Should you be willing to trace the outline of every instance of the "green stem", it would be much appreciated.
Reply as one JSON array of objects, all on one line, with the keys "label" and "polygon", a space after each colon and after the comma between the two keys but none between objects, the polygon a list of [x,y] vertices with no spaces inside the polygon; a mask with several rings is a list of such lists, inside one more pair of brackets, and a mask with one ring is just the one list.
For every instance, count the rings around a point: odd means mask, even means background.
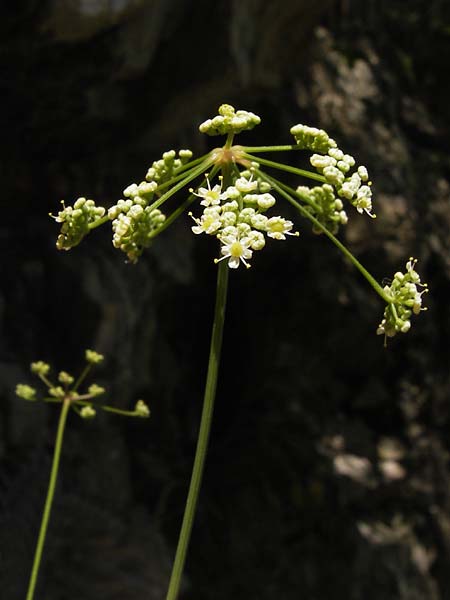
[{"label": "green stem", "polygon": [[76,392],[81,384],[84,380],[90,371],[92,367],[92,363],[88,363],[84,368],[82,372],[78,378],[75,384],[72,388],[71,390],[72,392]]},{"label": "green stem", "polygon": [[[91,401],[83,399],[83,397],[77,397],[73,402],[73,408],[76,408],[76,406],[89,406],[97,410],[101,409],[106,412],[110,412],[124,416],[136,416],[136,410],[128,410],[116,408],[108,405],[104,405],[96,404]],[[87,395],[85,397],[93,397]]]},{"label": "green stem", "polygon": [[35,552],[31,574],[27,593],[26,600],[33,600],[40,565],[52,506],[55,489],[57,481],[60,458],[62,448],[64,432],[68,413],[70,406],[70,400],[66,398],[63,402],[59,420],[52,465],[46,500],[44,507],[38,539]]},{"label": "green stem", "polygon": [[257,172],[260,176],[271,184],[276,191],[290,202],[305,217],[313,223],[328,237],[351,262],[361,273],[368,282],[382,299],[390,305],[393,299],[389,296],[375,279],[343,244],[319,221],[303,206],[295,200],[292,196],[300,197],[295,190],[258,170]]},{"label": "green stem", "polygon": [[150,205],[150,209],[155,209],[162,205],[166,200],[193,180],[204,172],[213,164],[214,160],[208,155],[208,158],[204,161],[197,167],[189,171],[185,178],[182,179],[179,183],[172,187],[164,194],[157,200]]},{"label": "green stem", "polygon": [[255,157],[250,154],[245,153],[244,157],[252,161],[256,161],[260,164],[280,170],[286,171],[294,174],[318,181],[325,184],[326,180],[325,177],[319,174],[306,170],[301,169],[288,165],[265,159],[259,157]]},{"label": "green stem", "polygon": [[257,147],[243,146],[242,149],[246,152],[255,152],[253,153],[266,152],[288,151],[297,150],[301,150],[302,148],[295,144],[291,145],[286,145],[264,146],[255,146]]},{"label": "green stem", "polygon": [[[185,201],[172,213],[168,216],[161,226],[158,227],[149,239],[155,238],[166,229],[194,202],[196,198],[195,194],[191,193]],[[211,182],[219,169],[219,168],[216,164],[211,171],[209,175],[209,179]],[[204,183],[206,183],[206,179],[203,179]]]},{"label": "green stem", "polygon": [[[205,172],[214,162],[209,153],[206,159],[198,166],[193,168],[188,171],[183,173],[179,176],[174,176],[173,181],[176,181],[182,177],[181,181],[169,189],[166,193],[162,194],[159,198],[150,205],[150,209],[155,209],[160,206],[173,195],[194,179]],[[108,215],[104,216],[88,225],[89,230],[95,229],[110,220]],[[167,183],[161,184],[161,188],[166,187],[170,182],[165,182]]]},{"label": "green stem", "polygon": [[211,339],[210,351],[202,415],[190,485],[181,529],[166,600],[177,600],[185,561],[199,494],[207,449],[212,418],[222,342],[226,303],[228,276],[228,265],[223,261],[218,268],[215,311]]}]

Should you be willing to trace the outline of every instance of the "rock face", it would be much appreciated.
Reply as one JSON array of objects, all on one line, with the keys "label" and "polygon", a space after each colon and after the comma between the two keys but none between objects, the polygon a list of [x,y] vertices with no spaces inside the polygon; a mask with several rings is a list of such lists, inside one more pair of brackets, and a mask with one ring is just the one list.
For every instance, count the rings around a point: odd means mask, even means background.
[{"label": "rock face", "polygon": [[446,77],[450,47],[450,11],[447,1],[410,0],[407,15],[400,0],[384,3],[240,0],[235,2],[198,0],[28,1],[1,9],[2,187],[0,318],[0,580],[5,598],[24,597],[50,463],[57,418],[53,407],[24,403],[12,394],[17,381],[28,382],[27,363],[42,357],[60,369],[77,370],[85,347],[94,347],[108,356],[98,381],[110,391],[108,401],[124,409],[143,396],[151,406],[153,418],[143,424],[103,416],[87,424],[70,417],[55,508],[37,598],[160,600],[164,595],[189,478],[199,418],[215,283],[214,246],[192,236],[187,218],[178,220],[135,265],[128,265],[112,247],[109,231],[95,232],[69,254],[54,249],[57,228],[46,214],[58,211],[58,200],[86,196],[110,206],[131,181],[140,181],[151,163],[166,149],[189,147],[198,155],[213,147],[196,129],[224,101],[260,114],[263,124],[243,138],[251,143],[290,143],[289,126],[299,122],[322,127],[371,171],[377,220],[352,217],[344,235],[346,242],[379,281],[403,267],[410,254],[418,257],[422,278],[429,283],[428,311],[419,318],[408,336],[397,336],[385,351],[375,333],[383,308],[364,281],[323,238],[310,235],[308,223],[296,220],[302,237],[263,253],[250,271],[232,277],[214,431],[185,581],[185,600],[295,599],[444,600],[450,596],[449,368],[450,195],[449,170],[450,85]]}]

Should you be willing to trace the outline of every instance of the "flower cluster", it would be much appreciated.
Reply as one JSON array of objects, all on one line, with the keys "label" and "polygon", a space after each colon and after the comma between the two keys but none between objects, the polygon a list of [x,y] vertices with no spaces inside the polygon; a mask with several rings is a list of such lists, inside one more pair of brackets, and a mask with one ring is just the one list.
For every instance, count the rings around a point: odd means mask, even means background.
[{"label": "flower cluster", "polygon": [[298,145],[303,148],[317,152],[311,156],[310,163],[325,179],[327,183],[335,188],[339,197],[346,199],[356,208],[359,213],[366,213],[374,219],[376,215],[372,213],[372,193],[367,170],[365,166],[359,166],[350,176],[350,171],[355,165],[355,160],[353,156],[346,154],[338,148],[336,143],[325,131],[303,125],[296,125],[290,129]]},{"label": "flower cluster", "polygon": [[301,124],[297,124],[290,129],[290,133],[294,136],[296,143],[300,148],[322,153],[326,154],[329,149],[338,147],[336,143],[324,130],[313,127],[311,127]]},{"label": "flower cluster", "polygon": [[422,295],[428,291],[427,284],[421,283],[419,274],[415,271],[416,259],[410,258],[406,265],[406,273],[399,272],[395,273],[392,283],[384,287],[384,291],[392,298],[392,302],[388,304],[384,312],[384,317],[377,330],[377,334],[381,335],[383,334],[387,337],[393,337],[399,332],[404,333],[408,332],[411,326],[410,318],[413,314],[417,315],[422,311],[427,309],[422,307]]},{"label": "flower cluster", "polygon": [[[335,196],[333,187],[329,184],[325,184],[311,188],[303,186],[299,186],[296,191],[300,198],[308,204],[308,209],[315,218],[326,228],[334,234],[338,232],[340,225],[345,225],[348,221],[348,217],[346,213],[343,209],[343,202]],[[313,232],[320,235],[323,231],[317,225],[313,224]]]},{"label": "flower cluster", "polygon": [[105,215],[105,209],[100,206],[96,206],[94,201],[79,197],[73,206],[66,206],[62,200],[63,210],[59,211],[57,216],[51,215],[57,223],[62,223],[61,231],[57,239],[56,245],[59,250],[68,250],[79,244],[84,237],[90,232],[89,225]]},{"label": "flower cluster", "polygon": [[188,150],[181,150],[177,153],[172,150],[163,154],[162,159],[153,162],[146,175],[146,180],[138,184],[134,183],[128,186],[123,193],[125,199],[120,200],[108,210],[108,217],[112,220],[113,236],[113,245],[127,254],[129,261],[135,263],[145,248],[149,246],[156,232],[165,221],[165,217],[160,210],[152,208],[151,204],[160,194],[158,188],[175,177],[192,157],[192,152]]},{"label": "flower cluster", "polygon": [[[98,408],[108,412],[115,412],[123,415],[137,417],[148,417],[150,412],[144,400],[138,400],[133,411],[122,410],[103,405],[94,405],[92,400],[105,393],[105,388],[95,383],[90,384],[86,392],[80,393],[78,389],[92,367],[101,363],[104,359],[103,355],[89,349],[85,351],[86,367],[77,379],[66,371],[60,371],[56,377],[58,384],[54,383],[50,374],[51,368],[48,363],[41,361],[31,363],[30,368],[31,372],[39,377],[48,389],[48,397],[42,399],[48,402],[68,402],[78,415],[83,418],[91,418],[95,416]],[[26,384],[17,384],[16,389],[16,396],[31,402],[38,400],[36,389]]]},{"label": "flower cluster", "polygon": [[136,263],[145,248],[149,246],[156,231],[164,222],[166,218],[160,210],[149,207],[143,207],[139,204],[134,204],[132,200],[120,200],[113,208],[109,209],[108,214],[112,220],[113,236],[113,243],[114,247],[119,249],[126,253],[130,262]]},{"label": "flower cluster", "polygon": [[[178,157],[176,152],[172,150],[163,153],[162,158],[153,162],[151,167],[148,170],[145,178],[147,182],[155,182],[160,185],[170,180],[182,170],[185,164],[187,164],[192,158],[193,154],[191,150],[186,149],[178,150]],[[130,190],[135,184],[126,189],[130,191]]]},{"label": "flower cluster", "polygon": [[221,185],[215,185],[212,189],[207,179],[208,188],[200,187],[196,195],[201,198],[201,204],[205,207],[200,218],[193,217],[196,224],[191,230],[196,234],[204,233],[216,236],[221,244],[221,258],[215,262],[227,259],[229,268],[238,268],[241,262],[249,269],[250,265],[247,261],[252,257],[253,251],[261,250],[265,245],[265,236],[279,240],[285,240],[287,235],[299,235],[292,232],[293,223],[279,216],[269,217],[264,214],[267,210],[275,205],[276,200],[270,192],[271,185],[259,178],[255,178],[249,170],[241,172],[233,185],[227,188],[222,192]]},{"label": "flower cluster", "polygon": [[200,124],[199,129],[200,133],[205,133],[211,136],[233,134],[237,134],[245,130],[251,130],[262,121],[260,117],[251,112],[240,110],[235,111],[234,107],[228,104],[224,104],[219,107],[219,115],[207,120]]}]

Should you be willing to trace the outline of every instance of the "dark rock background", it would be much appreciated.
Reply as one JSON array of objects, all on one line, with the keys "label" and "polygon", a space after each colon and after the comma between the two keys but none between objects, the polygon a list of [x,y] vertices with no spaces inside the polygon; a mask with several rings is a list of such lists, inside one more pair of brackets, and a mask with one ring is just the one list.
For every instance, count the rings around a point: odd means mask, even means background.
[{"label": "dark rock background", "polygon": [[58,200],[86,196],[110,206],[130,182],[141,180],[151,162],[169,148],[189,147],[201,154],[214,143],[197,133],[197,126],[224,101],[258,113],[263,125],[241,138],[251,143],[288,143],[290,125],[301,122],[322,127],[371,171],[378,220],[353,217],[344,235],[349,246],[380,281],[402,267],[410,255],[418,256],[421,275],[429,283],[428,312],[418,317],[410,334],[394,338],[386,350],[374,332],[384,309],[369,287],[324,238],[313,236],[289,209],[303,236],[267,247],[248,272],[232,273],[222,365],[212,441],[185,578],[183,600],[328,600],[445,600],[450,598],[449,348],[450,222],[450,79],[450,4],[444,0],[311,2],[147,0],[28,0],[2,4],[0,19],[1,178],[0,381],[0,584],[4,600],[24,598],[48,476],[57,420],[55,407],[26,403],[13,396],[17,381],[32,382],[27,369],[32,360],[43,359],[70,371],[81,367],[84,348],[94,347],[108,356],[96,380],[109,388],[109,402],[125,409],[144,396],[153,410],[150,422],[103,415],[88,423],[70,415],[57,494],[36,600],[158,600],[164,597],[191,469],[201,406],[215,287],[214,243],[191,236],[188,218],[178,220],[133,267],[111,246],[109,228],[94,233],[69,254],[55,251],[56,225],[46,214],[58,211]]}]

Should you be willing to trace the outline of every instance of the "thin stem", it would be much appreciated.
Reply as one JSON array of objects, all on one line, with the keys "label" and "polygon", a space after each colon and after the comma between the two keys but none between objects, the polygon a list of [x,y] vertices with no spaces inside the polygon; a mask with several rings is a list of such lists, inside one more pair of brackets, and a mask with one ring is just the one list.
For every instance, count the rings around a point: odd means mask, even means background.
[{"label": "thin stem", "polygon": [[53,458],[53,460],[49,482],[38,539],[35,552],[31,574],[27,593],[26,600],[33,600],[40,565],[49,521],[58,474],[59,465],[65,427],[68,413],[70,406],[70,399],[65,398],[63,402],[59,420]]},{"label": "thin stem", "polygon": [[[196,197],[192,192],[185,201],[172,213],[168,216],[161,226],[158,227],[149,239],[153,239],[162,233],[166,229],[194,202]],[[208,175],[211,182],[219,169],[219,168],[216,164],[211,171],[212,172]],[[206,179],[203,180],[206,182]]]},{"label": "thin stem", "polygon": [[170,197],[208,169],[215,161],[211,158],[204,160],[199,166],[189,171],[185,178],[180,181],[179,183],[172,187],[164,194],[160,198],[150,205],[150,209],[156,209],[161,205]]},{"label": "thin stem", "polygon": [[157,190],[158,192],[168,187],[170,187],[175,183],[181,179],[185,177],[187,171],[192,169],[207,158],[209,157],[210,153],[207,154],[194,160],[179,168],[171,179],[166,181],[161,184],[159,184]]},{"label": "thin stem", "polygon": [[246,152],[251,152],[255,153],[264,152],[292,151],[293,150],[301,150],[302,148],[295,144],[291,145],[286,145],[264,146],[258,146],[254,147],[248,146],[243,146],[242,149]]},{"label": "thin stem", "polygon": [[301,214],[309,220],[327,236],[352,263],[361,273],[368,282],[383,300],[389,304],[392,304],[392,298],[389,296],[375,279],[343,244],[319,221],[303,206],[295,200],[292,196],[300,197],[295,190],[258,170],[257,174],[270,183],[277,192],[288,200],[291,204],[297,208]]},{"label": "thin stem", "polygon": [[128,410],[112,407],[108,405],[103,405],[95,404],[94,402],[83,399],[83,397],[77,397],[73,402],[73,407],[76,408],[76,406],[89,406],[96,410],[100,409],[106,412],[109,412],[125,416],[136,416],[136,410]]},{"label": "thin stem", "polygon": [[84,368],[71,390],[72,392],[76,392],[81,384],[84,380],[90,371],[92,367],[92,363],[88,363]]},{"label": "thin stem", "polygon": [[185,561],[197,504],[208,444],[213,411],[222,342],[226,303],[228,276],[228,265],[223,261],[218,268],[215,311],[211,339],[210,351],[202,414],[198,440],[189,490],[175,557],[168,590],[166,600],[177,600]]},{"label": "thin stem", "polygon": [[[171,181],[172,183],[180,179],[179,183],[170,188],[167,192],[163,194],[155,201],[150,205],[150,209],[155,209],[162,205],[167,200],[191,181],[208,169],[214,162],[209,153],[205,160],[198,166],[193,168],[188,171],[174,177]],[[95,229],[110,220],[109,215],[104,216],[88,225],[89,230]],[[165,182],[159,187],[163,188],[170,184],[170,182]]]},{"label": "thin stem", "polygon": [[250,154],[245,153],[243,156],[248,159],[257,162],[266,166],[280,170],[286,171],[294,174],[325,183],[326,181],[325,177],[319,174],[306,170],[305,170],[281,163],[265,159],[259,157],[255,157]]}]

